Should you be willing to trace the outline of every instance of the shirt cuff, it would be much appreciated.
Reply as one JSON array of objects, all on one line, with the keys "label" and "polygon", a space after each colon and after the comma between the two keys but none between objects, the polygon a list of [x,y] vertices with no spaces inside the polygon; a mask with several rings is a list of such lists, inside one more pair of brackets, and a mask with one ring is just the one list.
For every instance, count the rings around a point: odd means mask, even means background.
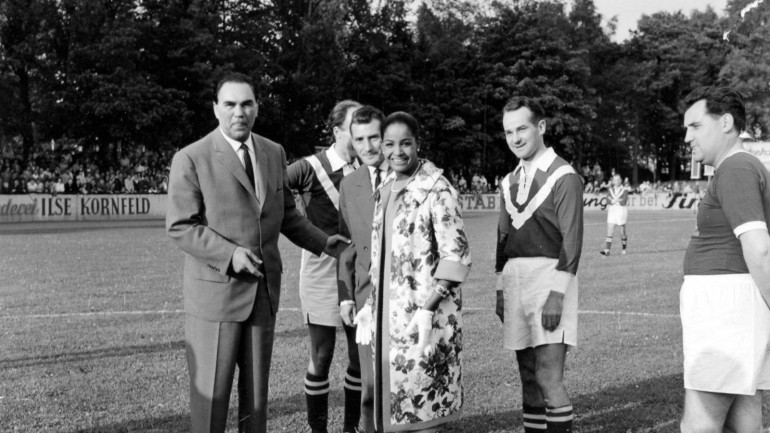
[{"label": "shirt cuff", "polygon": [[740,225],[733,230],[737,239],[743,234],[749,231],[759,229],[767,231],[768,230],[766,222],[762,221],[750,221],[752,222],[747,222]]},{"label": "shirt cuff", "polygon": [[568,287],[572,286],[576,276],[570,273],[563,271],[559,271],[557,270],[554,274],[553,284],[551,286],[551,291],[563,294],[565,294]]},{"label": "shirt cuff", "polygon": [[345,300],[341,302],[340,301],[340,306],[347,305],[355,305],[355,302],[352,300]]},{"label": "shirt cuff", "polygon": [[460,283],[464,282],[470,269],[470,267],[455,261],[449,260],[440,260],[440,261],[433,276],[434,279],[438,280],[440,279],[452,281]]}]

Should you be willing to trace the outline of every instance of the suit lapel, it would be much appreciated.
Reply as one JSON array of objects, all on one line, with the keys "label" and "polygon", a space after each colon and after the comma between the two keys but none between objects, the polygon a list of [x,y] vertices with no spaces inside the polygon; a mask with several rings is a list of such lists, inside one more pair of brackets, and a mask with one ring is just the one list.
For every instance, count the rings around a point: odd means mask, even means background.
[{"label": "suit lapel", "polygon": [[261,141],[258,135],[252,133],[252,141],[254,144],[256,160],[257,160],[257,165],[255,173],[255,183],[258,193],[258,200],[260,204],[264,202],[267,192],[267,186],[269,178],[268,174],[269,174],[268,156],[265,150],[264,144]]},{"label": "suit lapel", "polygon": [[241,185],[249,191],[251,197],[254,197],[258,210],[259,208],[259,203],[256,199],[254,190],[249,181],[242,163],[233,149],[223,136],[221,132],[217,130],[214,135],[214,148],[218,159],[233,175],[237,179]]},{"label": "suit lapel", "polygon": [[361,170],[361,175],[357,176],[355,180],[356,190],[356,200],[354,200],[357,211],[366,219],[363,220],[371,223],[374,211],[374,200],[369,169],[365,168],[364,170]]}]

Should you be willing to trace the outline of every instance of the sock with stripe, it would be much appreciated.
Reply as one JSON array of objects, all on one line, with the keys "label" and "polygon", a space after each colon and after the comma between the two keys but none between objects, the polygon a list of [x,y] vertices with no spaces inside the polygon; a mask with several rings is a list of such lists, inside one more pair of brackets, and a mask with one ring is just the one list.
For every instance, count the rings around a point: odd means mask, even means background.
[{"label": "sock with stripe", "polygon": [[524,430],[524,433],[545,433],[547,429],[546,418],[546,407],[530,406],[523,403],[523,410],[522,414]]},{"label": "sock with stripe", "polygon": [[328,376],[317,376],[307,372],[305,380],[305,390],[307,407],[308,423],[313,431],[318,431],[325,432],[327,427],[328,419],[328,406],[329,384]]},{"label": "sock with stripe", "polygon": [[622,248],[624,250],[626,250],[627,244],[627,238],[621,238]]},{"label": "sock with stripe", "polygon": [[605,250],[609,252],[611,248],[612,242],[612,237],[607,237],[605,240]]},{"label": "sock with stripe", "polygon": [[345,377],[344,384],[344,394],[345,398],[344,409],[344,421],[343,432],[355,431],[358,426],[361,413],[361,400],[362,384],[360,372],[355,371],[348,367]]},{"label": "sock with stripe", "polygon": [[547,433],[569,433],[572,431],[573,413],[572,405],[563,406],[555,408],[547,407],[546,411]]}]

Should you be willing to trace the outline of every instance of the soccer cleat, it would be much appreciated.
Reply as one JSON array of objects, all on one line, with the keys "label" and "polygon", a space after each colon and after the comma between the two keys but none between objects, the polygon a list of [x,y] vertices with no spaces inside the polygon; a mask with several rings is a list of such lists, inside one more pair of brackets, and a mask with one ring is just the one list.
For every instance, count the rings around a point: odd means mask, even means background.
[{"label": "soccer cleat", "polygon": [[627,253],[627,251],[626,250],[622,250],[621,254],[624,255],[628,254]]},{"label": "soccer cleat", "polygon": [[599,253],[603,256],[608,256],[610,255],[610,251],[606,249],[605,250],[601,250]]}]

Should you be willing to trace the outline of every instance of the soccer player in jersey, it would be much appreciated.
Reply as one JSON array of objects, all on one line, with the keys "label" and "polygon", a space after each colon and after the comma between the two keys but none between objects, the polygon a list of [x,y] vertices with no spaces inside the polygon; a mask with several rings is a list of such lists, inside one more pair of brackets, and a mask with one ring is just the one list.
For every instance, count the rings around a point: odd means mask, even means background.
[{"label": "soccer player in jersey", "polygon": [[605,248],[599,252],[604,256],[609,256],[615,227],[618,226],[620,230],[622,249],[621,254],[626,254],[627,241],[626,224],[628,216],[627,204],[629,191],[623,183],[621,176],[615,173],[612,178],[607,198],[610,203],[608,207],[607,226],[607,236],[605,240]]},{"label": "soccer player in jersey", "polygon": [[507,144],[520,161],[516,169],[503,179],[501,187],[501,209],[498,229],[495,271],[497,275],[497,300],[496,313],[504,324],[504,348],[515,351],[522,382],[524,432],[529,433],[562,433],[571,431],[573,415],[572,405],[563,382],[563,372],[567,348],[577,344],[577,317],[578,281],[576,275],[582,247],[583,217],[582,182],[576,171],[543,142],[546,129],[545,112],[535,100],[524,97],[513,97],[503,108],[503,125]]},{"label": "soccer player in jersey", "polygon": [[[313,433],[326,433],[328,420],[329,371],[333,358],[337,327],[342,326],[346,336],[349,361],[344,382],[345,408],[343,432],[357,432],[360,415],[361,391],[361,372],[354,327],[344,326],[339,313],[336,258],[326,255],[316,256],[303,249],[299,281],[303,319],[308,327],[310,342],[310,359],[305,379],[305,390],[309,425]],[[349,130],[352,113],[362,106],[358,102],[346,100],[336,104],[329,117],[329,126],[334,136],[334,144],[327,149],[297,161],[288,167],[288,184],[303,196],[307,216],[311,222],[329,235],[337,234],[339,229],[338,214],[340,183],[345,176],[354,172],[358,165]]]},{"label": "soccer player in jersey", "polygon": [[762,428],[762,398],[759,390],[770,389],[770,261],[770,237],[767,226],[770,210],[770,175],[759,159],[744,150],[739,136],[746,126],[746,115],[742,95],[729,88],[706,87],[694,90],[685,100],[684,125],[686,129],[685,141],[691,147],[693,159],[715,168],[715,173],[699,206],[697,217],[697,233],[691,238],[684,260],[684,280],[680,293],[680,312],[683,334],[685,401],[681,432],[759,432]]}]

